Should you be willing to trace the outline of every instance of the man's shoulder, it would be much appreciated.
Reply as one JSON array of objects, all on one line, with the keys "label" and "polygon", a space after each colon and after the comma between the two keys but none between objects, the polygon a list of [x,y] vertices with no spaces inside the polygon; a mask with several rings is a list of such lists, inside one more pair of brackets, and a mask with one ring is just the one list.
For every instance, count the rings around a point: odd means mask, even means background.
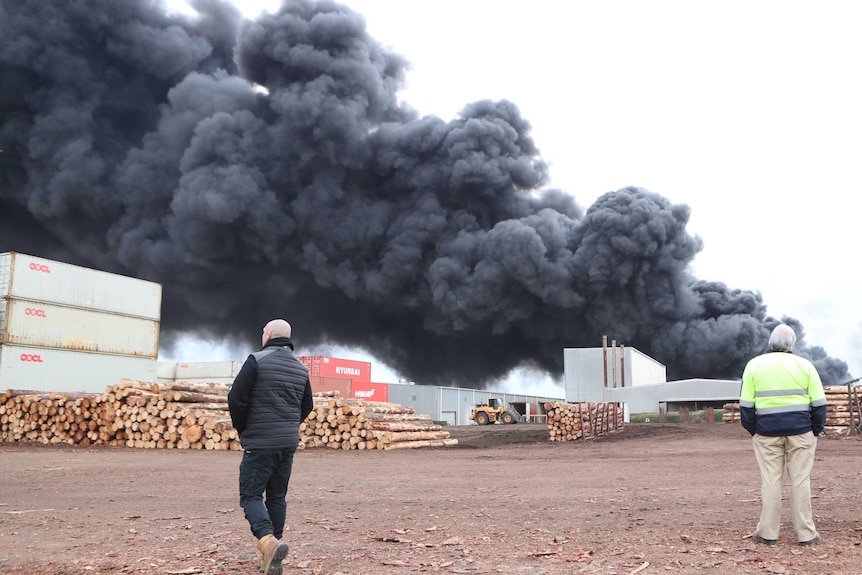
[{"label": "man's shoulder", "polygon": [[766,352],[768,353],[763,353],[755,356],[748,360],[746,364],[746,368],[754,367],[769,360],[770,352]]},{"label": "man's shoulder", "polygon": [[249,361],[253,358],[254,361],[258,361],[276,351],[281,348],[273,347],[268,347],[260,351],[250,354],[248,361]]},{"label": "man's shoulder", "polygon": [[268,357],[268,361],[273,361],[280,364],[293,366],[307,372],[307,368],[305,364],[297,358],[293,351],[289,347],[275,346],[269,346],[260,351],[251,355],[258,361]]}]

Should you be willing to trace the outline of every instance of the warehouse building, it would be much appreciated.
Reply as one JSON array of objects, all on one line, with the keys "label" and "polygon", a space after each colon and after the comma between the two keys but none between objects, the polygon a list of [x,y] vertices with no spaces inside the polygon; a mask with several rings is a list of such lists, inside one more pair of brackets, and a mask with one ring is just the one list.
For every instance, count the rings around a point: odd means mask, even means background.
[{"label": "warehouse building", "polygon": [[428,414],[433,420],[444,422],[449,425],[465,425],[473,423],[468,417],[471,413],[474,405],[485,404],[489,398],[498,398],[504,403],[514,408],[521,415],[523,423],[545,423],[544,402],[561,402],[563,398],[552,398],[539,396],[514,394],[464,388],[403,384],[388,384],[388,395],[391,402],[415,408],[417,413]]}]

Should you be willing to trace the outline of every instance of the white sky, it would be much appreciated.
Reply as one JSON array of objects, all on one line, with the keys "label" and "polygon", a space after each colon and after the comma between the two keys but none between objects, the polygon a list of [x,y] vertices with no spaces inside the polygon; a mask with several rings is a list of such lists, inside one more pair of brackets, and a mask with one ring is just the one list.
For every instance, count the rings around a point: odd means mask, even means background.
[{"label": "white sky", "polygon": [[[551,184],[571,193],[586,208],[601,194],[630,185],[646,188],[693,209],[689,231],[702,237],[706,246],[694,261],[694,273],[700,279],[721,281],[733,288],[761,291],[771,316],[791,315],[804,323],[808,340],[849,363],[852,374],[862,376],[862,306],[857,294],[862,268],[858,228],[862,203],[862,80],[858,60],[862,50],[862,4],[844,1],[819,2],[734,0],[720,2],[605,0],[600,2],[535,0],[529,3],[494,0],[351,0],[342,2],[365,16],[371,35],[413,63],[402,99],[420,112],[450,119],[466,104],[481,99],[509,99],[533,126],[533,137],[550,167]],[[279,4],[278,0],[246,0],[237,3],[249,17]],[[381,377],[382,365],[373,363],[373,379],[393,382],[398,376]]]}]

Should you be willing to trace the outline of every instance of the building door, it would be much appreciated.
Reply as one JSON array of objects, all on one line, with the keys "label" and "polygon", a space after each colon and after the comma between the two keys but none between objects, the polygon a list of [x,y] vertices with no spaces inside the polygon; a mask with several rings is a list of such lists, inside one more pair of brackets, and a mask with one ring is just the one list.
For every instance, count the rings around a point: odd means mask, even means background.
[{"label": "building door", "polygon": [[457,411],[441,411],[442,420],[446,422],[447,425],[453,425],[451,426],[457,425]]}]

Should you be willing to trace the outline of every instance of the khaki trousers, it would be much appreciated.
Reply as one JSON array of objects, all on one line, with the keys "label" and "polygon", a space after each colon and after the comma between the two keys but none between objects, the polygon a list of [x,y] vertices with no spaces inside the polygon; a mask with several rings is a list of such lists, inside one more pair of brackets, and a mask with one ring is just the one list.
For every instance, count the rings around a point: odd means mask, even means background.
[{"label": "khaki trousers", "polygon": [[755,534],[766,539],[778,539],[781,520],[782,483],[785,467],[790,484],[790,510],[793,524],[799,542],[808,541],[817,536],[812,513],[810,489],[810,474],[813,467],[817,439],[812,432],[798,435],[778,437],[763,436],[756,433],[753,437],[753,444],[762,479],[761,491],[762,511]]}]

